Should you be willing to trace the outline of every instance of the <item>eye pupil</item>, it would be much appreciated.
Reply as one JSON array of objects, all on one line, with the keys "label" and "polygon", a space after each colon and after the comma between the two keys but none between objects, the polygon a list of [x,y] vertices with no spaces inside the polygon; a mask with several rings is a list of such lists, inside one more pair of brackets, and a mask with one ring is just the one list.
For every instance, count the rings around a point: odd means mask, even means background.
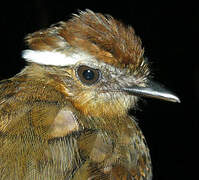
[{"label": "eye pupil", "polygon": [[82,65],[78,67],[76,71],[78,73],[76,74],[78,78],[83,84],[88,85],[92,85],[96,83],[100,78],[101,73],[99,69],[95,69],[85,65]]},{"label": "eye pupil", "polygon": [[94,72],[92,70],[88,69],[86,70],[84,70],[82,74],[83,76],[86,80],[90,80],[94,79]]}]

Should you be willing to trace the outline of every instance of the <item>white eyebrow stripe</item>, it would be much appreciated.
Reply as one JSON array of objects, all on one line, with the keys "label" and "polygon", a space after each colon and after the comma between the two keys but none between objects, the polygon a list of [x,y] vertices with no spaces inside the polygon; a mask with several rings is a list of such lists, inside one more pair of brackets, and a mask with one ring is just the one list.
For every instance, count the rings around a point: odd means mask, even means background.
[{"label": "white eyebrow stripe", "polygon": [[52,51],[45,51],[31,50],[27,49],[27,50],[22,51],[22,56],[26,61],[31,62],[32,62],[43,65],[63,66],[73,65],[77,63],[78,61],[83,60],[89,59],[92,57],[87,54],[83,52],[81,52],[73,53],[68,56],[60,52]]}]

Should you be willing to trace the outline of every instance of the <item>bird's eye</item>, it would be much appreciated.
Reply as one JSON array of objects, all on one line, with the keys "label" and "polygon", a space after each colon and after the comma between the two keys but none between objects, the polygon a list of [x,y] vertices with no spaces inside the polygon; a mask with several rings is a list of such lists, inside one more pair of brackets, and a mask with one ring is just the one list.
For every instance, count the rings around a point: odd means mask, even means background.
[{"label": "bird's eye", "polygon": [[91,85],[95,83],[99,80],[100,76],[100,71],[97,69],[92,68],[84,65],[80,66],[77,69],[77,73],[78,77],[81,81],[83,83],[87,85]]}]

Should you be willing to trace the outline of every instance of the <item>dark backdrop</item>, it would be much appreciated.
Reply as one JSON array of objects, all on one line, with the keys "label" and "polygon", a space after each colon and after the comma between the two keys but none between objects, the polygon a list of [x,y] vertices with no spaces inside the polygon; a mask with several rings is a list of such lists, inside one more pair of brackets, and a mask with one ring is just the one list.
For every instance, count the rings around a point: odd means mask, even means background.
[{"label": "dark backdrop", "polygon": [[151,152],[154,170],[154,180],[198,179],[198,167],[198,134],[199,126],[197,112],[199,96],[199,63],[197,54],[198,48],[197,40],[198,36],[199,10],[197,5],[190,2],[171,2],[147,3],[144,1],[130,1],[129,3],[117,1],[111,3],[100,1],[93,1],[93,3],[87,4],[83,1],[84,5],[79,4],[79,2],[40,0],[29,0],[25,1],[8,1],[0,5],[1,13],[0,20],[1,45],[0,79],[8,78],[19,72],[25,65],[24,61],[21,57],[21,52],[25,47],[23,39],[26,34],[47,27],[51,24],[61,20],[66,20],[75,12],[79,9],[83,10],[88,8],[94,11],[111,14],[111,15],[127,24],[132,25],[135,29],[136,33],[141,37],[145,50],[145,54],[152,63],[152,70],[156,80],[161,82],[170,89],[177,93],[182,101],[181,104],[169,103],[151,99],[147,99],[139,105],[141,110],[132,113],[139,119],[139,123],[146,137]]}]

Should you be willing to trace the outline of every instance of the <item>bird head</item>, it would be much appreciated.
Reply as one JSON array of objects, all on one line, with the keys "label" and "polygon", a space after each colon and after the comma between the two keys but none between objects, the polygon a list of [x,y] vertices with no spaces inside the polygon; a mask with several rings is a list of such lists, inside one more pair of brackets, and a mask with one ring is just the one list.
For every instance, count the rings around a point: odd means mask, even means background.
[{"label": "bird head", "polygon": [[54,87],[59,91],[64,94],[66,99],[79,111],[85,115],[98,117],[107,116],[121,116],[127,113],[128,109],[136,106],[138,98],[143,96],[157,98],[169,101],[179,102],[179,99],[172,93],[156,83],[152,82],[149,77],[150,72],[148,64],[144,56],[144,50],[140,38],[135,33],[133,27],[126,26],[109,15],[105,16],[99,13],[95,13],[89,10],[86,10],[74,15],[71,19],[65,22],[60,22],[47,29],[36,32],[27,36],[26,39],[29,49],[23,51],[23,57],[30,65],[27,72],[30,75],[34,73],[34,77],[37,77]]}]

